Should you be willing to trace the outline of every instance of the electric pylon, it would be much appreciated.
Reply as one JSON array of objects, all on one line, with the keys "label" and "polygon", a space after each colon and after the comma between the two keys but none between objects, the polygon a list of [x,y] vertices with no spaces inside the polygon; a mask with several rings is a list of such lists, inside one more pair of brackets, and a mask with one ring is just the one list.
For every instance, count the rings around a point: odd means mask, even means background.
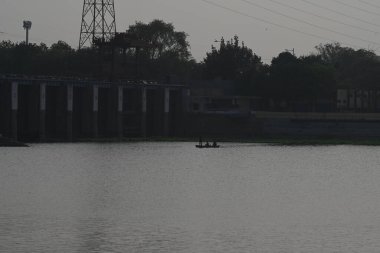
[{"label": "electric pylon", "polygon": [[102,42],[106,42],[110,40],[116,33],[116,18],[114,4],[114,0],[84,0],[82,17],[80,37],[79,44],[79,49],[89,45],[93,45],[95,41]]}]

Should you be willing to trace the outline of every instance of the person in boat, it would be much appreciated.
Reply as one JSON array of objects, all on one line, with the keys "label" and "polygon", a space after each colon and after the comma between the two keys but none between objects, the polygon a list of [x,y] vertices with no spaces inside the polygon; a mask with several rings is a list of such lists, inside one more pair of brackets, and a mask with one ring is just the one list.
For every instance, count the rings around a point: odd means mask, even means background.
[{"label": "person in boat", "polygon": [[199,140],[199,146],[202,147],[203,145],[202,137],[200,137]]},{"label": "person in boat", "polygon": [[207,141],[205,147],[210,147],[209,141],[208,143]]},{"label": "person in boat", "polygon": [[214,141],[212,146],[215,148],[218,146],[216,142],[217,141]]}]

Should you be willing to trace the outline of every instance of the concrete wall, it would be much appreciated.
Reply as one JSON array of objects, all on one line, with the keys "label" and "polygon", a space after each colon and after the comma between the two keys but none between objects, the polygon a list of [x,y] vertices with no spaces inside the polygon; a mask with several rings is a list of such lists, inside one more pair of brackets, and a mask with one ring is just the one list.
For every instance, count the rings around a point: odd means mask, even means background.
[{"label": "concrete wall", "polygon": [[259,135],[275,135],[282,134],[287,135],[316,136],[355,136],[380,137],[380,113],[307,113],[265,112],[259,111],[242,113],[238,114],[234,112],[206,113],[189,113],[189,91],[184,87],[165,85],[99,85],[91,83],[77,85],[69,83],[45,83],[32,80],[25,82],[5,81],[0,79],[0,134],[9,137],[27,141],[46,141],[76,140],[111,137],[115,138],[145,136],[176,136],[253,137]]},{"label": "concrete wall", "polygon": [[380,122],[351,121],[337,121],[329,120],[323,121],[301,120],[279,119],[266,119],[261,121],[262,123],[262,134],[271,135],[280,135],[303,136],[317,136],[326,137],[330,136],[343,137],[380,137]]},{"label": "concrete wall", "polygon": [[11,90],[10,83],[6,83],[4,83],[6,82],[0,83],[0,133],[1,134],[5,136],[10,136],[11,134],[11,121],[10,123],[11,115],[11,95],[10,97]]},{"label": "concrete wall", "polygon": [[206,137],[222,138],[225,137],[252,137],[256,135],[259,131],[257,122],[252,118],[247,115],[236,115],[214,114],[204,114],[190,113],[185,121],[185,132],[186,136],[197,137],[201,136]]},{"label": "concrete wall", "polygon": [[34,86],[20,85],[18,89],[18,123],[19,138],[26,140],[38,139],[39,137],[40,124],[39,119],[40,108],[39,107],[39,98],[40,86]]},{"label": "concrete wall", "polygon": [[181,86],[151,84],[125,85],[118,83],[114,85],[104,86],[90,83],[77,85],[69,82],[42,83],[34,80],[8,81],[0,80],[0,134],[5,136],[24,141],[58,141],[65,140],[69,141],[94,138],[115,138],[145,136],[164,136],[175,135],[184,132],[178,128],[182,126],[179,115],[183,113],[184,102],[184,94]]},{"label": "concrete wall", "polygon": [[53,86],[47,86],[46,89],[46,135],[47,139],[55,140],[59,140],[66,139],[67,135],[67,126],[68,122],[67,121],[67,98],[66,100],[67,92],[65,87]]},{"label": "concrete wall", "polygon": [[325,137],[333,136],[340,137],[380,137],[380,114],[341,113],[331,113],[327,114],[321,113],[288,113],[258,112],[254,114],[189,114],[186,124],[186,135],[194,137],[198,136],[221,137],[232,137],[249,138],[257,136],[274,136],[278,135],[299,136],[308,137],[306,136]]},{"label": "concrete wall", "polygon": [[282,113],[260,112],[256,112],[255,117],[260,126],[260,133],[268,135],[282,135],[305,136],[327,136],[350,137],[380,137],[380,114],[376,113]]}]

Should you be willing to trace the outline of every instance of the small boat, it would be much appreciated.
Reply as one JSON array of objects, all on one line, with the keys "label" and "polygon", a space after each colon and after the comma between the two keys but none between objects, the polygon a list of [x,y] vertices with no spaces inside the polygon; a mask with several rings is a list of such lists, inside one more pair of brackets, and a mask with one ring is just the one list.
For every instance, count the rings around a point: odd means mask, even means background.
[{"label": "small boat", "polygon": [[[197,147],[195,148],[218,148],[220,147],[217,143],[216,141],[213,141],[211,145],[207,140],[207,142],[203,142],[203,140],[201,136],[199,139],[199,144],[195,146]],[[205,143],[204,145],[202,144]]]},{"label": "small boat", "polygon": [[196,145],[196,148],[220,148],[220,145]]}]

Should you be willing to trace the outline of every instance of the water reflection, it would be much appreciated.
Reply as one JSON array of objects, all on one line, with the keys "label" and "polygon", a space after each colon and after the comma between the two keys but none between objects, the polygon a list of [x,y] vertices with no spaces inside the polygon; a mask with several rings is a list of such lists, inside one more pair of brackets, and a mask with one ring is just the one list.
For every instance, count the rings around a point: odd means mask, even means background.
[{"label": "water reflection", "polygon": [[285,147],[230,144],[218,150],[201,151],[186,143],[83,145],[36,145],[29,149],[0,150],[0,252],[223,252],[358,252],[371,253],[380,251],[380,193],[379,148],[339,146],[333,147]]}]

